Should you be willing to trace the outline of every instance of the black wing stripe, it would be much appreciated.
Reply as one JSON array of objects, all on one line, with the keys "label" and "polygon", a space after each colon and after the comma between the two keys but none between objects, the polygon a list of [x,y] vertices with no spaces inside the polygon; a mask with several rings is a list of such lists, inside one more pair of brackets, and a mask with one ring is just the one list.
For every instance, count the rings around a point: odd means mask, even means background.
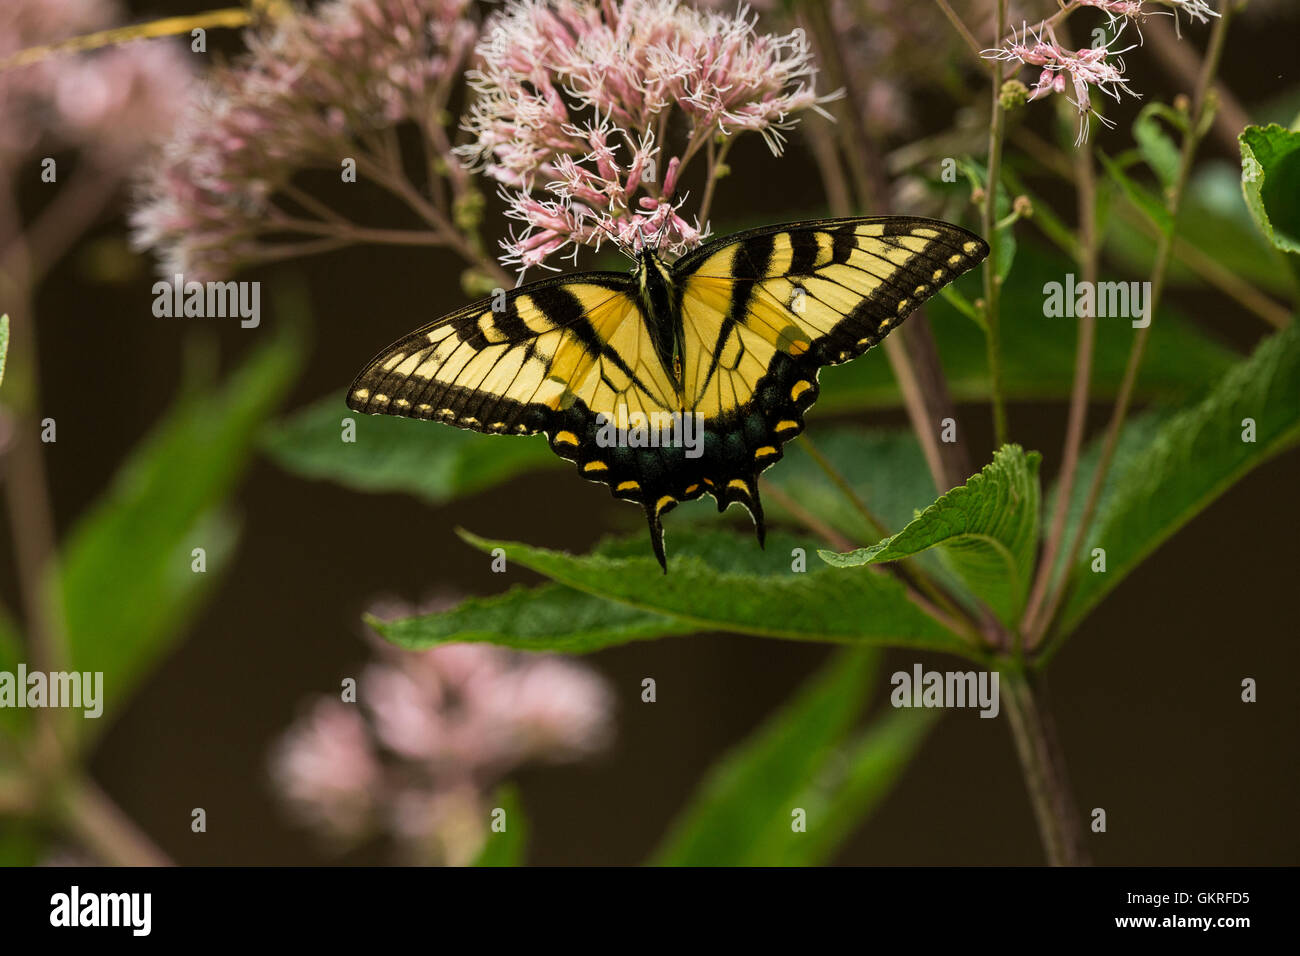
[{"label": "black wing stripe", "polygon": [[797,276],[808,275],[813,271],[820,248],[816,237],[818,232],[806,230],[797,230],[789,233],[789,239],[792,249],[791,263],[788,271],[790,275]]},{"label": "black wing stripe", "polygon": [[719,333],[713,347],[709,367],[696,397],[705,393],[715,373],[726,342],[737,324],[746,322],[749,311],[749,306],[755,286],[761,287],[761,277],[767,276],[775,246],[775,234],[754,237],[737,248],[736,258],[743,254],[748,262],[750,274],[757,278],[741,278],[734,282],[728,313],[720,324]]}]

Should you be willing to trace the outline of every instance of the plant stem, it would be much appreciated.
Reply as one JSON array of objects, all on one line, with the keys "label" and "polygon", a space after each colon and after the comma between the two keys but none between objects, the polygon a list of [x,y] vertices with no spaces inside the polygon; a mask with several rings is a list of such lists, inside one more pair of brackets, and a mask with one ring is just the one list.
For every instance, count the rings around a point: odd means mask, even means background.
[{"label": "plant stem", "polygon": [[269,219],[264,232],[290,231],[316,236],[335,237],[353,242],[367,242],[381,244],[434,246],[446,244],[440,233],[429,230],[415,230],[372,228],[350,223],[339,223],[297,218],[286,216],[276,216]]},{"label": "plant stem", "polygon": [[889,535],[885,525],[869,508],[845,478],[814,444],[805,432],[801,437],[802,447],[850,503],[867,524],[870,530],[881,540]]},{"label": "plant stem", "polygon": [[83,156],[70,180],[24,230],[22,234],[11,240],[0,255],[0,271],[12,275],[19,274],[20,262],[25,263],[26,285],[34,288],[67,250],[98,218],[118,190],[122,180],[117,173],[98,167]]},{"label": "plant stem", "polygon": [[699,222],[706,227],[718,177],[718,168],[724,164],[731,145],[734,141],[734,137],[728,137],[716,151],[710,144],[706,176],[707,180],[698,216]]},{"label": "plant stem", "polygon": [[[12,411],[15,433],[6,456],[5,488],[24,612],[24,623],[33,670],[50,672],[66,670],[68,656],[58,591],[50,585],[58,582],[56,538],[36,418],[39,401],[37,346],[32,310],[32,276],[42,274],[50,263],[34,261],[22,228],[22,222],[7,183],[0,183],[0,238],[5,244],[4,272],[0,272],[0,294],[12,316],[5,399]],[[107,862],[119,864],[159,864],[167,861],[125,815],[90,781],[83,778],[65,789],[55,784],[61,824],[77,834]],[[55,709],[41,709],[20,752],[24,784],[56,779],[66,767],[68,749],[61,737]],[[43,248],[55,255],[65,244],[66,232],[62,226],[54,232],[60,239]]]},{"label": "plant stem", "polygon": [[[1052,578],[1063,540],[1085,430],[1097,318],[1091,308],[1079,315],[1074,372],[1058,488],[1049,531],[1023,619],[1021,633],[1032,633]],[[1098,240],[1096,218],[1096,183],[1092,155],[1087,147],[1078,147],[1075,156],[1077,208],[1079,224],[1079,265],[1088,287],[1094,287],[1098,277]]]},{"label": "plant stem", "polygon": [[237,6],[185,16],[170,17],[106,30],[74,37],[45,45],[24,49],[5,59],[0,61],[0,72],[38,62],[51,56],[82,52],[141,39],[154,38],[191,33],[195,29],[242,28],[254,20],[254,12]]},{"label": "plant stem", "polygon": [[819,536],[836,551],[845,552],[853,550],[856,546],[854,541],[816,516],[805,508],[778,486],[763,478],[762,485],[762,493],[777,503],[810,531]]},{"label": "plant stem", "polygon": [[10,349],[7,362],[10,372],[6,385],[6,402],[11,410],[14,433],[5,460],[5,487],[27,636],[34,669],[46,671],[62,670],[67,658],[57,604],[47,587],[56,573],[56,540],[36,413],[39,391],[36,334],[32,313],[33,297],[29,277],[36,269],[29,254],[16,205],[7,184],[0,184],[0,236],[6,240],[5,272],[0,272],[0,295],[10,304],[5,307],[11,314]]},{"label": "plant stem", "polygon": [[[804,433],[801,437],[803,447],[864,520],[878,540],[882,540],[890,535],[887,525],[873,513],[840,471],[836,468]],[[956,619],[968,619],[969,615],[960,605],[953,596],[911,560],[890,561],[890,568],[909,586],[923,593],[949,616]],[[976,626],[976,622],[970,621],[971,628]]]},{"label": "plant stem", "polygon": [[[1172,26],[1157,16],[1144,26],[1146,34],[1151,40],[1150,48],[1165,69],[1187,85],[1195,84],[1199,66],[1196,51],[1180,40]],[[1231,155],[1237,155],[1240,148],[1237,137],[1251,121],[1249,114],[1223,82],[1217,81],[1214,86],[1218,106],[1214,122],[1214,129],[1222,147]]]},{"label": "plant stem", "polygon": [[[1221,264],[1209,254],[1182,237],[1175,236],[1172,252],[1173,259],[1185,266],[1201,279],[1232,299],[1270,325],[1279,329],[1288,326],[1292,320],[1292,310],[1278,302]],[[1023,126],[1011,133],[1015,143],[1055,175],[1068,183],[1075,180],[1075,167],[1064,154]],[[1149,237],[1159,240],[1159,229],[1129,198],[1121,197],[1123,201],[1113,207],[1126,225],[1139,229]],[[1038,227],[1043,228],[1042,218],[1036,214],[1031,221]],[[1035,197],[1035,209],[1045,208],[1041,199]],[[1016,185],[1017,192],[1028,192],[1022,186]],[[1077,255],[1076,250],[1066,249],[1071,256]],[[1048,238],[1057,241],[1057,237],[1048,234]]]},{"label": "plant stem", "polygon": [[954,28],[966,43],[968,48],[979,62],[984,62],[982,55],[982,48],[976,39],[960,18],[951,7],[947,0],[936,0],[937,4]]},{"label": "plant stem", "polygon": [[1208,91],[1221,59],[1234,7],[1228,4],[1223,10],[1213,29],[1190,109],[1188,127],[1184,136],[1177,173],[1167,206],[1173,220],[1169,230],[1159,237],[1151,279],[1151,291],[1148,301],[1145,326],[1138,329],[1134,339],[1114,409],[1107,428],[1097,468],[1092,479],[1081,519],[1070,547],[1066,553],[1065,573],[1055,589],[1044,613],[1039,615],[1037,628],[1029,637],[1028,647],[1031,651],[1044,639],[1059,609],[1072,577],[1073,569],[1096,509],[1132,399],[1145,349],[1164,287],[1173,247],[1178,215],[1201,134]]},{"label": "plant stem", "polygon": [[1048,863],[1054,866],[1079,866],[1088,864],[1081,818],[1069,788],[1062,751],[1049,713],[1042,701],[1040,679],[1027,675],[1017,666],[1009,666],[1000,671],[1005,692],[1000,696],[1005,708]]},{"label": "plant stem", "polygon": [[[989,246],[989,254],[983,265],[987,356],[989,369],[995,447],[1001,447],[1007,441],[1007,420],[1003,393],[1000,338],[1000,301],[1001,279],[998,273],[999,261],[999,246],[996,221],[1005,117],[1000,98],[1003,76],[1002,61],[994,60],[992,64],[991,115],[983,222],[984,237]],[[997,0],[997,35],[1002,36],[1006,31],[1006,0]]]},{"label": "plant stem", "polygon": [[62,823],[107,864],[120,866],[169,866],[173,863],[95,783],[86,777],[68,783],[61,792],[60,815]]},{"label": "plant stem", "polygon": [[[962,611],[924,576],[910,573],[902,566],[905,562],[895,562],[886,567],[871,565],[867,567],[868,573],[881,574],[893,573],[903,584],[907,599],[944,628],[975,645],[979,645],[979,634]],[[853,541],[815,516],[777,486],[765,480],[762,485],[763,493],[779,504],[809,530],[821,538],[836,551],[844,552],[853,550],[856,545]]]},{"label": "plant stem", "polygon": [[514,286],[514,281],[499,264],[476,249],[471,241],[465,236],[409,181],[400,167],[400,163],[385,165],[363,154],[356,157],[358,169],[392,194],[406,202],[442,239],[444,244],[458,253],[471,265],[481,269],[504,287]]},{"label": "plant stem", "polygon": [[[955,409],[926,314],[919,308],[883,343],[913,428],[922,447],[937,489],[942,493],[963,483],[972,471],[965,443],[939,441],[939,424],[948,417],[956,421]],[[874,205],[880,214],[889,213],[890,191],[883,158],[865,126],[865,107],[847,75],[844,60],[826,10],[824,0],[814,0],[802,10],[831,84],[846,88],[845,105],[837,110],[841,139],[841,160],[848,169],[860,209]],[[838,208],[834,203],[840,192],[827,187],[833,215],[851,215],[852,208]],[[819,159],[824,178],[830,155],[822,155]],[[832,177],[831,182],[842,181],[843,177]]]},{"label": "plant stem", "polygon": [[835,144],[831,122],[822,117],[817,117],[804,128],[804,138],[812,153],[826,192],[829,209],[834,216],[847,216],[852,207],[851,192]]}]

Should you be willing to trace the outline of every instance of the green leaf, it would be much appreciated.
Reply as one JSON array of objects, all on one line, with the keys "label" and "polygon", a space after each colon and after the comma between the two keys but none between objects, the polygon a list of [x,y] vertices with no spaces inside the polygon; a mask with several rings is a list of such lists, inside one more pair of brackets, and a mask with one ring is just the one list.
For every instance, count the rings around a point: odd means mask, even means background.
[{"label": "green leaf", "polygon": [[[407,492],[436,505],[498,484],[521,473],[541,468],[573,467],[552,453],[542,436],[487,436],[438,423],[386,416],[359,415],[349,410],[341,395],[327,398],[268,428],[261,444],[282,467],[303,477],[332,480],[355,490],[374,492]],[[344,420],[353,421],[356,441],[344,441]]]},{"label": "green leaf", "polygon": [[[1059,632],[1067,635],[1130,570],[1246,473],[1300,437],[1300,324],[1294,323],[1264,341],[1250,358],[1232,369],[1202,402],[1168,419],[1115,480],[1113,491],[1099,507],[1092,542],[1106,550],[1106,573],[1090,573],[1086,552],[1075,570],[1077,579],[1062,616]],[[1243,421],[1248,418],[1255,422],[1255,442],[1243,441]]]},{"label": "green leaf", "polygon": [[793,803],[807,811],[807,832],[773,831],[770,838],[764,840],[760,852],[766,864],[786,866],[813,866],[828,863],[836,850],[860,825],[895,785],[940,716],[937,710],[888,710],[855,740],[842,746]]},{"label": "green leaf", "polygon": [[[258,429],[285,392],[300,362],[300,349],[294,341],[284,337],[258,350],[222,389],[186,395],[125,462],[107,493],[78,522],[67,537],[61,571],[61,591],[71,670],[103,672],[107,711],[126,703],[136,682],[166,649],[215,577],[215,572],[232,550],[235,536],[233,524],[216,510],[243,470]],[[192,548],[206,548],[207,573],[192,572]]]},{"label": "green leaf", "polygon": [[1123,194],[1163,233],[1168,234],[1173,231],[1173,218],[1164,202],[1154,195],[1145,187],[1132,180],[1117,163],[1103,152],[1098,149],[1097,156],[1111,178],[1119,187]]},{"label": "green leaf", "polygon": [[0,384],[3,383],[9,344],[10,328],[10,321],[7,313],[0,315]]},{"label": "green leaf", "polygon": [[516,867],[524,864],[528,835],[528,823],[524,814],[517,788],[512,785],[504,785],[497,789],[494,800],[494,809],[504,810],[505,830],[497,832],[489,828],[482,848],[472,865],[478,867]]},{"label": "green leaf", "polygon": [[822,559],[834,567],[844,568],[902,559],[938,546],[951,567],[1006,625],[1014,625],[1027,596],[1037,544],[1039,512],[1038,452],[1026,454],[1019,445],[1007,445],[998,450],[990,464],[960,487],[949,491],[896,534],[871,547],[842,554],[819,550]]},{"label": "green leaf", "polygon": [[1300,253],[1300,133],[1275,124],[1266,127],[1248,126],[1239,137],[1242,159],[1242,187],[1249,208],[1259,228],[1275,247],[1289,253]]},{"label": "green leaf", "polygon": [[694,532],[684,528],[670,537],[669,572],[663,574],[644,540],[623,542],[601,553],[578,557],[516,543],[486,540],[462,531],[460,536],[483,552],[503,547],[509,559],[577,590],[696,625],[698,629],[726,631],[795,640],[924,647],[956,653],[969,652],[969,644],[935,622],[907,599],[902,583],[886,575],[847,576],[829,568],[809,567],[806,572],[792,571],[792,549],[813,550],[810,542],[780,533],[769,534],[765,552],[751,539],[719,530]]},{"label": "green leaf", "polygon": [[672,827],[651,861],[658,865],[750,865],[767,863],[758,848],[777,838],[778,832],[790,833],[792,810],[800,804],[794,802],[814,776],[835,753],[837,747],[863,711],[878,668],[879,654],[874,651],[858,649],[837,652],[798,692],[796,697],[711,769],[692,800]]},{"label": "green leaf", "polygon": [[369,625],[391,642],[410,650],[421,650],[444,643],[483,642],[529,651],[585,653],[634,641],[698,632],[702,628],[682,621],[615,603],[555,583],[532,588],[517,586],[503,594],[486,598],[471,598],[453,608],[440,612],[386,622],[368,618]]},{"label": "green leaf", "polygon": [[[1115,488],[1116,481],[1151,444],[1171,413],[1166,409],[1153,408],[1128,420],[1121,431],[1109,471],[1104,481],[1098,500],[1099,513],[1104,512],[1108,501]],[[1053,572],[1053,582],[1058,581],[1065,569],[1067,557],[1066,552],[1074,540],[1104,443],[1104,434],[1100,434],[1085,446],[1078,460],[1071,498],[1068,508],[1062,546],[1058,552]],[[1082,546],[1081,553],[1089,555],[1096,542],[1097,523],[1094,519]],[[1056,499],[1060,491],[1059,484],[1054,484],[1049,494],[1046,514],[1054,513]]]},{"label": "green leaf", "polygon": [[1164,188],[1169,189],[1174,185],[1180,160],[1180,150],[1171,137],[1165,132],[1157,118],[1162,117],[1171,120],[1178,117],[1165,104],[1154,102],[1146,105],[1139,113],[1134,123],[1133,132],[1140,153],[1146,163],[1158,177]]},{"label": "green leaf", "polygon": [[[1216,261],[1222,268],[1262,290],[1278,295],[1291,295],[1294,282],[1283,265],[1284,254],[1274,248],[1256,226],[1243,194],[1241,165],[1212,160],[1198,166],[1187,186],[1178,219],[1178,242],[1169,269],[1169,283],[1205,287],[1206,279],[1200,270],[1183,264],[1179,258],[1183,242]],[[1149,275],[1155,262],[1156,240],[1141,229],[1119,221],[1114,228],[1103,230],[1105,254],[1135,275]]]}]

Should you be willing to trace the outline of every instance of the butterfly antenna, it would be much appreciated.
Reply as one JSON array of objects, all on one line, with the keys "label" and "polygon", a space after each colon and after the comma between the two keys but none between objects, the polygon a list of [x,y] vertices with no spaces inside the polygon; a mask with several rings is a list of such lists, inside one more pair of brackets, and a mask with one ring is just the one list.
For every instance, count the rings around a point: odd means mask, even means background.
[{"label": "butterfly antenna", "polygon": [[598,219],[596,222],[597,226],[606,232],[609,236],[611,242],[618,251],[626,257],[635,262],[636,256],[630,253],[625,249],[621,238],[608,221]]}]

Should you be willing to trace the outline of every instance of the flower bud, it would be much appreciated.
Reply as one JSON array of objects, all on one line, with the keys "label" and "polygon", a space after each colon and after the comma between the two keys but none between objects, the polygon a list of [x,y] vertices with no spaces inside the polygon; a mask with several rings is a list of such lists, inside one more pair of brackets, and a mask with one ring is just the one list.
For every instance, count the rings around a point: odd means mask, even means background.
[{"label": "flower bud", "polygon": [[1010,79],[1003,83],[999,96],[999,101],[1002,109],[1009,111],[1024,105],[1029,101],[1029,91],[1025,84],[1016,79]]}]

